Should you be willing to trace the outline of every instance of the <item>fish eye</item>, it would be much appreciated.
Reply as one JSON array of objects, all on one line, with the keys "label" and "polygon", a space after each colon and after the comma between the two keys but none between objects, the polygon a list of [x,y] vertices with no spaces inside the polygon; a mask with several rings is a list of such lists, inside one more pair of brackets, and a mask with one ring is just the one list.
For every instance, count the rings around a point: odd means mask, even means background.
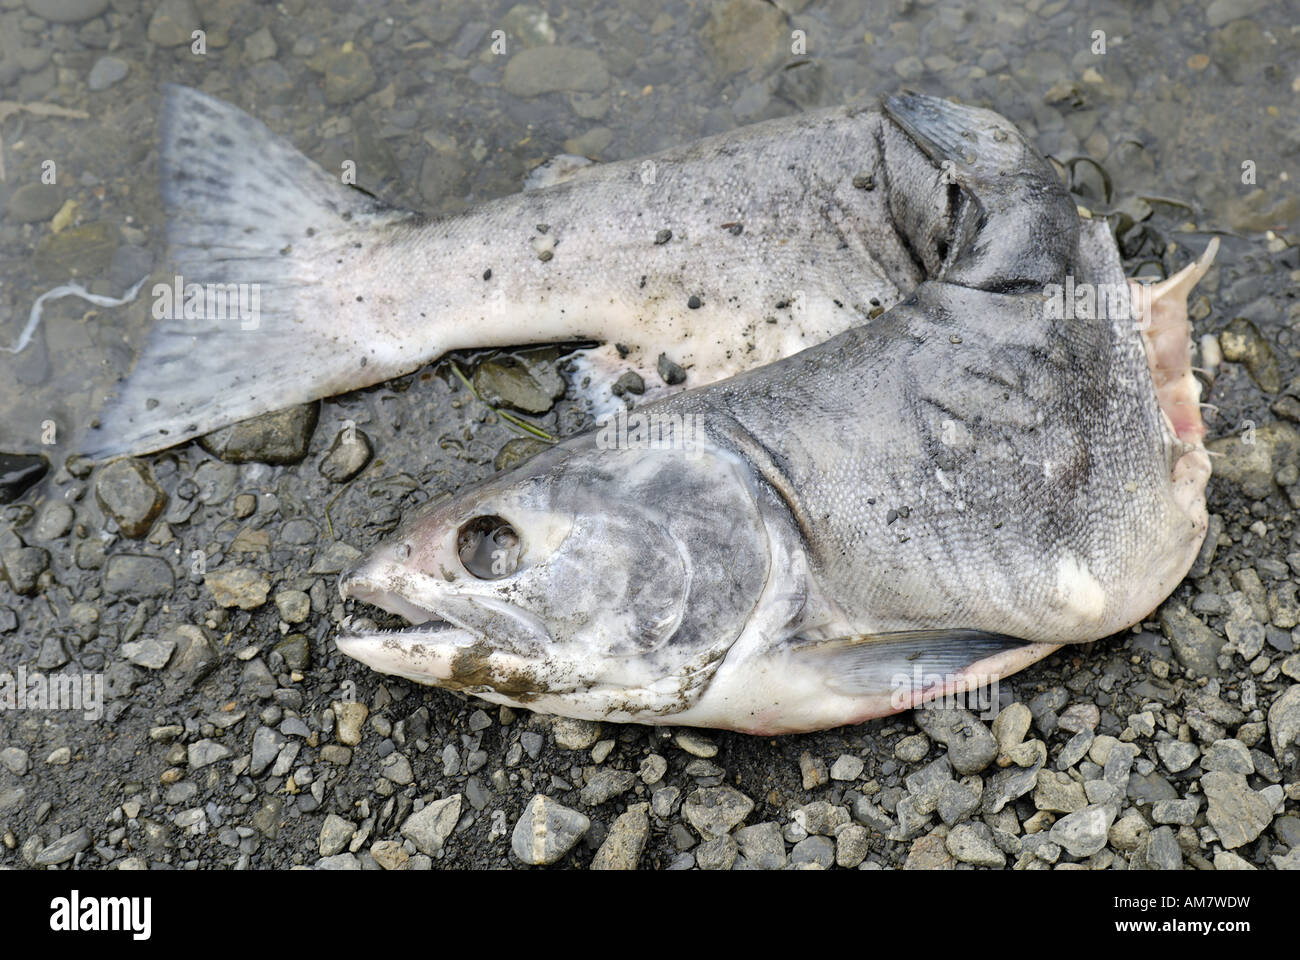
[{"label": "fish eye", "polygon": [[460,560],[466,571],[478,579],[491,580],[504,578],[514,573],[518,568],[521,550],[520,538],[514,528],[502,517],[494,515],[486,515],[473,518],[461,526],[458,533],[457,549]]}]

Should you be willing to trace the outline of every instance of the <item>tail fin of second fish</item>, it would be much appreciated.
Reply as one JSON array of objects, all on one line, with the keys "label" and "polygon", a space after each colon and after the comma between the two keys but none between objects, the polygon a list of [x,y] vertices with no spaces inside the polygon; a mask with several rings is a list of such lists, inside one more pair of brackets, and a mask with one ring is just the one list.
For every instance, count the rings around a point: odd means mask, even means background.
[{"label": "tail fin of second fish", "polygon": [[387,235],[380,230],[421,219],[418,215],[392,209],[330,175],[259,121],[235,107],[188,87],[168,85],[164,93],[160,134],[160,183],[177,276],[152,288],[155,325],[133,371],[82,443],[82,454],[96,460],[160,450],[248,417],[383,380],[389,374],[381,338],[376,338],[354,287],[369,248]]}]

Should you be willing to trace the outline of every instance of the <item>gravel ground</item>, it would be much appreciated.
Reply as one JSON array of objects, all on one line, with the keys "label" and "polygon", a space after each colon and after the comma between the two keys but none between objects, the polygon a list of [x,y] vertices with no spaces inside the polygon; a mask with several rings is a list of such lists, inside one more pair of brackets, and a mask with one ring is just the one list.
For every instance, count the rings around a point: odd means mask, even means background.
[{"label": "gravel ground", "polygon": [[[557,864],[582,868],[1286,869],[1300,867],[1300,612],[1295,589],[1300,570],[1300,409],[1296,167],[1300,40],[1293,4],[1232,0],[1152,4],[1140,15],[1117,3],[882,4],[733,1],[713,5],[438,3],[333,4],[108,0],[0,0],[0,101],[55,103],[65,112],[0,111],[0,340],[15,337],[35,294],[74,276],[100,294],[118,295],[146,272],[165,277],[154,169],[157,84],[184,81],[247,107],[331,168],[355,158],[359,183],[399,204],[444,212],[516,190],[531,167],[563,150],[612,161],[798,109],[866,99],[904,84],[996,107],[1020,124],[1059,162],[1085,208],[1112,216],[1131,271],[1177,268],[1217,233],[1224,247],[1191,308],[1198,335],[1214,334],[1223,357],[1212,387],[1211,535],[1190,576],[1148,621],[1128,634],[1063,651],[1000,684],[996,720],[959,709],[911,713],[853,728],[779,739],[560,720],[497,708],[377,675],[336,653],[337,572],[412,507],[530,454],[536,446],[472,398],[443,363],[395,382],[240,427],[207,442],[90,472],[65,455],[148,324],[148,303],[114,310],[59,300],[27,352],[0,358],[0,503],[0,610],[0,669],[100,675],[105,686],[102,718],[55,710],[0,711],[0,866],[409,869]],[[558,399],[561,350],[458,359],[553,434],[570,434],[586,423],[572,390]],[[19,496],[25,455],[50,459],[51,472]],[[59,171],[55,185],[38,182],[48,159]],[[339,443],[351,421],[364,443]],[[201,27],[207,53],[188,46]]]}]

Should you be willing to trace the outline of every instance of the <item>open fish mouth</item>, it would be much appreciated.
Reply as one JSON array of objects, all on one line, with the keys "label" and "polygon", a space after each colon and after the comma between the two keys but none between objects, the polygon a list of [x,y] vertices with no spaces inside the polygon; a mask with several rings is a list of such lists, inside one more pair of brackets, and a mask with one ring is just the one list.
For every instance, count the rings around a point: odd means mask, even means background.
[{"label": "open fish mouth", "polygon": [[408,620],[409,627],[356,629],[350,620],[344,623],[336,639],[338,650],[380,672],[400,676],[418,683],[471,692],[498,691],[520,702],[553,690],[556,682],[537,655],[551,639],[545,625],[535,616],[498,598],[455,596],[428,608],[411,600],[365,574],[353,574],[340,580],[341,597],[361,601]]}]

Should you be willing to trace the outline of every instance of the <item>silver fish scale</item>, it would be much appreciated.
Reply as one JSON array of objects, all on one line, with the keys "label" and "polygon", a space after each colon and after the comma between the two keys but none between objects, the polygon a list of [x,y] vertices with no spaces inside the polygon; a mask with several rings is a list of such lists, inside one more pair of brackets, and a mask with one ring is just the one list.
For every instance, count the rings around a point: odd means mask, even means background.
[{"label": "silver fish scale", "polygon": [[[1136,330],[1098,321],[1045,321],[1040,297],[1012,297],[929,282],[880,321],[850,331],[812,350],[713,388],[662,401],[663,410],[702,414],[723,444],[733,421],[761,445],[798,498],[797,518],[814,573],[852,619],[884,631],[922,627],[982,629],[1037,640],[1062,639],[1056,569],[1077,560],[1099,581],[1111,606],[1121,605],[1168,529],[1179,522],[1166,498],[1168,458],[1158,410]],[[1098,261],[1091,247],[1072,267],[1081,282],[1124,282],[1116,257]],[[962,445],[944,444],[945,420],[968,433]]]}]

